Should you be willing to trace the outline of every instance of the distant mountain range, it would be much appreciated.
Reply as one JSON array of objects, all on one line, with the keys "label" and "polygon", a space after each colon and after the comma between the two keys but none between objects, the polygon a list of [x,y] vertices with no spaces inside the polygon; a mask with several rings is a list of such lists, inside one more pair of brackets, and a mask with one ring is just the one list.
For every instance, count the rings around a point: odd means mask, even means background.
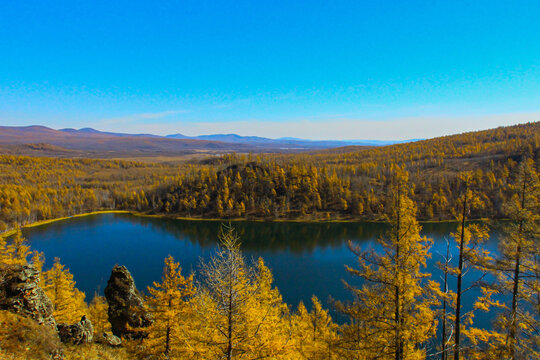
[{"label": "distant mountain range", "polygon": [[308,149],[321,149],[338,147],[355,145],[356,146],[381,146],[420,140],[414,139],[403,141],[369,140],[313,140],[289,137],[284,137],[275,139],[253,136],[242,136],[235,134],[223,134],[203,135],[191,137],[181,134],[166,135],[167,138],[184,139],[204,140],[246,144],[257,146],[269,146],[283,148]]},{"label": "distant mountain range", "polygon": [[103,132],[88,128],[78,130],[74,129],[67,129],[57,130],[41,126],[28,126],[26,127],[0,127],[0,153],[27,155],[37,155],[75,157],[94,157],[105,158],[120,157],[124,158],[129,157],[181,156],[203,152],[207,153],[242,152],[252,151],[252,147],[242,144],[234,144],[212,141],[185,139],[176,139],[148,134],[128,134]]},{"label": "distant mountain range", "polygon": [[99,131],[91,128],[73,129],[69,128],[57,130],[42,126],[36,125],[21,127],[0,126],[0,153],[6,153],[31,155],[40,154],[55,156],[117,157],[162,156],[171,156],[205,152],[211,153],[238,152],[285,152],[327,149],[348,146],[379,146],[397,143],[397,141],[359,140],[311,140],[292,138],[273,139],[254,136],[242,136],[235,134],[222,134],[204,135],[191,137],[180,134],[162,136],[150,134],[130,134]]}]

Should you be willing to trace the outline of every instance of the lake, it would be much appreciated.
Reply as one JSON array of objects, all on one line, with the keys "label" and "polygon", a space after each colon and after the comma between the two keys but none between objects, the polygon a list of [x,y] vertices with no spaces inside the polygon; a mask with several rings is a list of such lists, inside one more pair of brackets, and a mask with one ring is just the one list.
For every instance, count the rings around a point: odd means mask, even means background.
[{"label": "lake", "polygon": [[[46,257],[46,270],[52,265],[55,257],[59,257],[74,276],[78,288],[86,293],[88,302],[96,291],[102,294],[114,264],[125,265],[133,275],[138,289],[143,290],[154,281],[160,281],[165,257],[172,255],[182,266],[184,275],[197,269],[201,260],[209,257],[216,248],[220,222],[179,220],[110,213],[73,218],[23,230],[23,234],[29,241],[32,249],[43,252]],[[309,306],[311,296],[316,295],[329,307],[328,298],[343,300],[351,299],[351,294],[343,287],[343,279],[354,285],[359,285],[358,279],[352,277],[345,271],[345,265],[355,266],[356,258],[348,248],[348,240],[365,248],[377,246],[376,239],[388,229],[387,225],[379,223],[310,223],[288,222],[232,222],[241,238],[244,255],[249,259],[263,258],[273,273],[276,285],[287,303],[295,308],[301,300]],[[433,239],[432,256],[428,264],[428,269],[438,281],[441,274],[434,266],[435,262],[443,260],[439,254],[446,253],[446,239],[456,227],[456,223],[424,223],[422,233]],[[494,232],[486,248],[496,250],[498,233]],[[465,300],[464,307],[471,307],[473,293],[472,291]],[[456,246],[450,246],[453,251],[457,251]]]}]

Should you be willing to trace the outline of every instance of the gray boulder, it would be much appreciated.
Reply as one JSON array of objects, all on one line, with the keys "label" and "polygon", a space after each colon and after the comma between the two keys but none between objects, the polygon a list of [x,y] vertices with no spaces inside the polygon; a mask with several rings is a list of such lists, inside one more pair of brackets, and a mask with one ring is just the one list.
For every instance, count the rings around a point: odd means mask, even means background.
[{"label": "gray boulder", "polygon": [[83,316],[79,322],[71,325],[65,324],[58,324],[57,328],[60,339],[63,343],[69,343],[78,345],[81,344],[92,342],[93,338],[93,334],[94,330],[90,320]]}]

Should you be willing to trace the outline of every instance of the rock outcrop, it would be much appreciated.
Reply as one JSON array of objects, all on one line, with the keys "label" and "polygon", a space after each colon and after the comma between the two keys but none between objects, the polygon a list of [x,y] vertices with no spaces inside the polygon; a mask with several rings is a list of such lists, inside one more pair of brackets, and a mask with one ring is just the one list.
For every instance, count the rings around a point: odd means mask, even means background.
[{"label": "rock outcrop", "polygon": [[122,343],[121,339],[115,335],[104,332],[101,339],[100,340],[101,343],[114,347],[120,346]]},{"label": "rock outcrop", "polygon": [[60,339],[63,343],[77,344],[76,345],[92,342],[94,330],[90,320],[83,316],[79,322],[71,325],[65,324],[58,324],[57,328]]},{"label": "rock outcrop", "polygon": [[51,302],[39,285],[39,272],[33,265],[12,265],[0,264],[0,309],[10,311],[33,319],[37,322],[55,328],[56,322],[53,316],[53,306]]},{"label": "rock outcrop", "polygon": [[147,335],[142,331],[132,330],[128,330],[127,325],[132,329],[148,327],[153,322],[150,314],[145,311],[143,301],[141,296],[137,290],[133,279],[130,273],[125,266],[120,266],[116,265],[113,269],[104,292],[108,305],[108,315],[111,326],[112,332],[116,337],[139,338]]}]

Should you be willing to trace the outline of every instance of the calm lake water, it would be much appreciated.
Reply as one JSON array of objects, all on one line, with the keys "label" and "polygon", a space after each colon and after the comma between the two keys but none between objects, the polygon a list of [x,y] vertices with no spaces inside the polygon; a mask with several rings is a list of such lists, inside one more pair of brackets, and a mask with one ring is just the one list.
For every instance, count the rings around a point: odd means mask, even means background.
[{"label": "calm lake water", "polygon": [[[45,268],[50,268],[56,256],[70,269],[79,289],[85,292],[89,302],[96,291],[102,294],[114,264],[125,265],[131,272],[139,290],[143,290],[154,281],[161,279],[164,258],[170,254],[181,264],[184,274],[197,270],[201,259],[208,258],[216,248],[220,222],[208,221],[190,221],[142,217],[126,214],[100,214],[69,219],[37,227],[24,229],[23,234],[30,242],[32,249],[44,252],[46,259]],[[356,261],[347,244],[349,240],[365,248],[377,246],[376,239],[388,229],[387,225],[376,223],[300,223],[232,222],[241,238],[243,251],[248,259],[262,257],[273,272],[277,286],[286,302],[294,307],[302,300],[309,305],[311,296],[316,295],[328,306],[329,297],[341,300],[351,299],[350,294],[343,286],[343,279],[354,285],[359,285],[358,279],[353,278],[345,271],[345,265],[354,266]],[[441,275],[434,265],[446,251],[446,239],[457,225],[449,222],[423,224],[422,234],[434,239],[432,250],[433,255],[427,268],[437,280]],[[495,231],[487,245],[488,249],[495,250],[498,236]],[[465,306],[472,305],[470,300]],[[458,249],[452,246],[454,252]]]}]

